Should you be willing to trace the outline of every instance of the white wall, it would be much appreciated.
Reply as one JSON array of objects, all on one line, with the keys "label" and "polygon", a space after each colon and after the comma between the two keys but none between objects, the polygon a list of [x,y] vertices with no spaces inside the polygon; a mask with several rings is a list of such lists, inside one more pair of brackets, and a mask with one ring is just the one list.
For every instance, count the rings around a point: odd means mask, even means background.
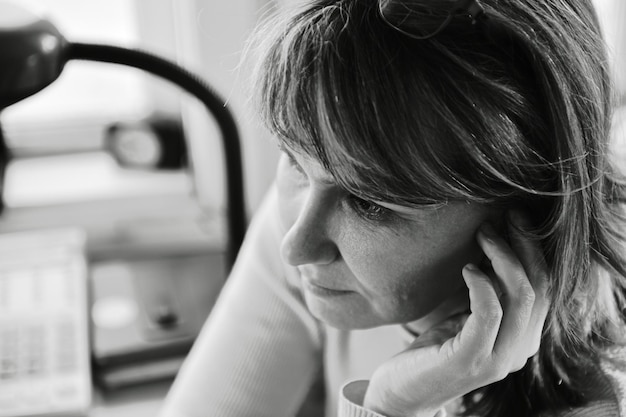
[{"label": "white wall", "polygon": [[[258,17],[268,5],[267,0],[178,0],[175,5],[181,9],[182,15],[178,20],[181,41],[179,49],[182,54],[181,58],[185,65],[193,69],[211,83],[228,102],[238,122],[242,143],[245,172],[245,184],[248,210],[249,214],[256,208],[272,181],[278,157],[278,150],[267,134],[254,120],[246,101],[243,85],[246,75],[246,68],[239,66],[245,42],[257,22]],[[202,164],[211,166],[196,166],[199,175],[206,178],[215,176],[222,161],[214,159]],[[192,119],[199,131],[210,132],[212,128],[207,126],[200,127],[200,111]],[[215,194],[214,185],[207,184],[206,188],[210,194]],[[223,188],[217,191],[223,196]]]},{"label": "white wall", "polygon": [[614,70],[614,76],[616,85],[622,97],[626,97],[626,0],[594,0],[595,5],[603,28],[612,63]]}]

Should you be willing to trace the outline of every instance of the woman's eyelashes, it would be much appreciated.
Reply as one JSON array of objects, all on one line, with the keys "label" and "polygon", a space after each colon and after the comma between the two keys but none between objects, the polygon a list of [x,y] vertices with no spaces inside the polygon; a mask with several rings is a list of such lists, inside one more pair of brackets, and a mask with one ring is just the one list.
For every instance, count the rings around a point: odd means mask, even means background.
[{"label": "woman's eyelashes", "polygon": [[394,215],[392,211],[375,203],[363,199],[353,195],[348,195],[346,201],[348,202],[349,208],[359,216],[369,221],[378,222],[383,222],[390,219]]}]

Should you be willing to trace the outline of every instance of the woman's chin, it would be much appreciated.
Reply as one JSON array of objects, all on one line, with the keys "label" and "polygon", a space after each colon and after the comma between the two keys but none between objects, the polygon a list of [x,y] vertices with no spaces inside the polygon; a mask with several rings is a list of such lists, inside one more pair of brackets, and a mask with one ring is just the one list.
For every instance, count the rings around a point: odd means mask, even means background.
[{"label": "woman's chin", "polygon": [[307,307],[313,316],[327,325],[340,330],[351,330],[373,328],[385,324],[383,320],[373,314],[362,306],[355,303],[351,303],[347,300],[331,300],[324,298],[305,292],[304,296]]}]

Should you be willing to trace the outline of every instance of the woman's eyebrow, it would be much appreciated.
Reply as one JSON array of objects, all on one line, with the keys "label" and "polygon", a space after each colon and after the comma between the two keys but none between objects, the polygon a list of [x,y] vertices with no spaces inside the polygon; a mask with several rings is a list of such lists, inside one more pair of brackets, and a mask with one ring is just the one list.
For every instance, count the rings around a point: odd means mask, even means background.
[{"label": "woman's eyebrow", "polygon": [[[323,185],[330,186],[334,186],[338,184],[331,175],[325,171],[322,171],[324,175],[315,175],[315,181]],[[294,152],[289,149],[286,146],[282,145],[278,148],[283,152],[284,152],[293,164],[300,170],[304,173],[304,170],[295,157]],[[301,154],[303,159],[304,157],[306,160],[307,157]]]}]

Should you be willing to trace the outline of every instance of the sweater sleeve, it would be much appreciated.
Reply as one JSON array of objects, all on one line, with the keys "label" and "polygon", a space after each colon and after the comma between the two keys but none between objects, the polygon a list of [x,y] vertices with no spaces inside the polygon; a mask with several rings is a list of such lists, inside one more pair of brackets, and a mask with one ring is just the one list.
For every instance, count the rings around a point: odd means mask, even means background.
[{"label": "sweater sleeve", "polygon": [[275,187],[269,193],[250,226],[234,268],[219,298],[167,396],[160,417],[218,416],[223,417],[278,417],[295,415],[320,365],[321,337],[318,324],[307,311],[298,288],[297,272],[289,270],[280,260],[279,250],[282,233],[277,207],[277,197]]},{"label": "sweater sleeve", "polygon": [[[365,394],[369,381],[360,380],[346,383],[342,388],[339,403],[338,417],[387,417],[372,410],[367,409],[362,406]],[[447,412],[442,408],[432,417],[446,417]]]}]

